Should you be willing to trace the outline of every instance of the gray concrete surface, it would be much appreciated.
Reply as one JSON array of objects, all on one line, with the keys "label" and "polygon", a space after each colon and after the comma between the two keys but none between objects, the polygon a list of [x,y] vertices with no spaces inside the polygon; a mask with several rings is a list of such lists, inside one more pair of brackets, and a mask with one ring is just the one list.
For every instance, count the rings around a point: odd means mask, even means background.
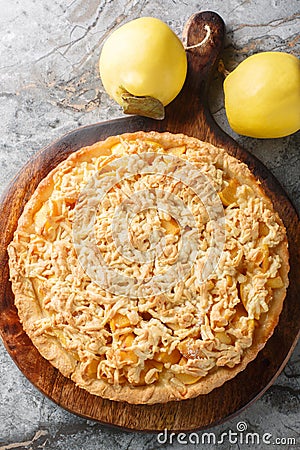
[{"label": "gray concrete surface", "polygon": [[[101,44],[110,31],[129,20],[141,16],[156,16],[167,22],[179,36],[184,24],[190,15],[199,10],[215,10],[224,18],[227,28],[227,36],[224,58],[227,68],[231,69],[247,56],[260,51],[273,50],[288,51],[299,56],[299,17],[300,3],[296,0],[212,0],[208,1],[146,0],[52,0],[0,0],[0,194],[4,190],[17,171],[43,146],[78,126],[121,116],[120,108],[105,94],[98,76],[97,67]],[[210,430],[219,441],[223,432],[237,431],[238,422],[245,422],[249,431],[258,433],[261,440],[258,446],[231,442],[225,438],[223,443],[203,446],[199,432],[200,445],[194,445],[192,439],[181,437],[183,444],[176,439],[171,443],[160,443],[155,435],[125,432],[106,428],[94,422],[82,419],[66,412],[44,397],[21,375],[1,343],[0,348],[0,450],[16,449],[77,450],[109,449],[114,450],[163,449],[230,448],[300,448],[299,425],[299,345],[279,378],[260,400],[235,418]],[[221,77],[216,74],[211,87],[211,108],[218,123],[251,152],[263,161],[283,185],[296,207],[300,211],[299,177],[300,173],[299,134],[276,140],[257,140],[238,136],[229,129],[223,106]],[[264,433],[272,433],[271,444],[261,442]],[[288,445],[287,438],[297,438],[297,445]],[[282,443],[275,446],[276,438]]]}]

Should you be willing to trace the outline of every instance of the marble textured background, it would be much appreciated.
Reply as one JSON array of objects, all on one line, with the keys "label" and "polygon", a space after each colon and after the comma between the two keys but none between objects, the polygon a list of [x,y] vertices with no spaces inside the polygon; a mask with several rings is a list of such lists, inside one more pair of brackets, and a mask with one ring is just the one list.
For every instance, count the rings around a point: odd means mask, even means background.
[{"label": "marble textured background", "polygon": [[[299,20],[300,2],[296,0],[203,0],[180,1],[174,0],[52,0],[0,0],[0,195],[23,164],[42,147],[63,134],[79,126],[122,116],[119,107],[108,98],[101,85],[98,75],[97,66],[101,45],[106,36],[119,25],[133,18],[148,15],[158,17],[167,22],[179,36],[184,24],[190,15],[199,10],[215,10],[222,16],[227,25],[227,38],[223,58],[228,69],[232,69],[247,56],[259,51],[276,50],[289,52],[299,56]],[[181,445],[175,440],[173,444],[159,444],[155,435],[125,432],[109,429],[91,421],[84,420],[66,412],[41,395],[18,370],[1,344],[0,353],[0,450],[16,449],[77,450],[111,449],[116,450],[203,448],[203,446]],[[295,437],[300,446],[299,383],[299,344],[280,377],[261,399],[234,419],[210,430],[220,437],[222,432],[235,431],[238,421],[245,421],[249,431],[262,434],[267,432],[278,438]],[[300,212],[300,173],[299,134],[276,140],[256,140],[235,135],[229,128],[224,111],[221,78],[217,73],[211,85],[211,109],[217,122],[246,148],[263,161],[283,185],[296,207]],[[232,444],[230,448],[288,448],[288,445],[257,445]],[[216,448],[229,449],[228,441]],[[215,448],[206,444],[206,448]]]}]

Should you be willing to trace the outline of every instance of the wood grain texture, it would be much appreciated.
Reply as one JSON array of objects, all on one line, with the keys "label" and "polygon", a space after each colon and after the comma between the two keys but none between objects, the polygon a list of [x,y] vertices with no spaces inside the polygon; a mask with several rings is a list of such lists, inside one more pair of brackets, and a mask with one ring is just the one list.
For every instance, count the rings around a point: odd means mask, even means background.
[{"label": "wood grain texture", "polygon": [[[216,13],[204,12],[191,16],[182,35],[186,46],[194,45],[203,39],[206,33],[204,25],[209,25],[212,34],[204,46],[187,51],[189,68],[185,85],[178,97],[167,107],[165,120],[159,121],[134,116],[84,127],[69,133],[39,152],[21,171],[13,181],[2,198],[0,209],[1,226],[0,243],[0,330],[6,348],[24,375],[42,392],[59,405],[72,412],[108,424],[134,430],[159,431],[165,428],[176,431],[202,429],[221,422],[238,412],[256,399],[272,384],[283,368],[296,344],[299,333],[300,304],[297,297],[300,287],[299,269],[300,265],[300,222],[293,206],[276,180],[261,163],[221,130],[211,117],[207,103],[207,91],[210,77],[218,61],[223,45],[225,29],[222,19]],[[232,380],[207,395],[188,400],[148,406],[132,405],[104,400],[76,387],[72,381],[64,377],[47,361],[42,358],[23,330],[18,317],[9,280],[7,249],[23,208],[38,184],[48,172],[71,153],[84,146],[89,145],[108,136],[138,130],[179,132],[205,140],[217,146],[225,147],[228,152],[246,163],[262,183],[287,227],[291,262],[290,285],[279,324],[266,346],[252,363]]]}]

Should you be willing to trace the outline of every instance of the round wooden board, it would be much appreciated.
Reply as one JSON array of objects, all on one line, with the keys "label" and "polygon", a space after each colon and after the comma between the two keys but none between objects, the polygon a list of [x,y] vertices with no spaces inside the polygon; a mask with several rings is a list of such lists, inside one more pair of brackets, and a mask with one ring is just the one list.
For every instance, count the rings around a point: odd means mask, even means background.
[{"label": "round wooden board", "polygon": [[[189,72],[183,91],[167,109],[166,118],[160,122],[135,116],[81,128],[66,135],[39,152],[21,171],[13,181],[2,198],[0,206],[0,218],[3,226],[0,240],[0,331],[6,348],[24,375],[45,395],[62,407],[81,416],[109,425],[118,426],[129,430],[160,431],[166,429],[176,431],[201,429],[220,423],[241,410],[261,396],[277,377],[286,363],[299,337],[300,303],[297,298],[300,288],[300,223],[295,209],[276,180],[260,162],[219,129],[211,117],[206,102],[206,94],[209,77],[217,61],[222,48],[224,33],[224,23],[216,13],[206,12],[194,15],[187,24],[184,33],[184,41],[192,45],[202,40],[205,34],[204,24],[209,24],[211,31],[211,37],[205,46],[188,52]],[[233,379],[207,395],[188,400],[148,406],[123,403],[104,400],[76,387],[72,381],[64,377],[47,361],[40,355],[23,330],[18,317],[9,280],[7,249],[23,208],[38,184],[54,167],[71,153],[84,146],[89,145],[110,135],[152,129],[158,131],[182,132],[226,148],[228,152],[246,163],[260,180],[284,222],[288,233],[290,256],[290,284],[279,323],[271,339],[253,362]]]}]

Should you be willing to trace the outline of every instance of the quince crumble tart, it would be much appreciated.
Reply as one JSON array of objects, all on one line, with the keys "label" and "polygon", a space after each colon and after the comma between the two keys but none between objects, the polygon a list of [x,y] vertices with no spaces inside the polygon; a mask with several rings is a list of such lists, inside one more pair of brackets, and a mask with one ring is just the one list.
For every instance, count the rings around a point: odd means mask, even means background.
[{"label": "quince crumble tart", "polygon": [[64,375],[91,393],[108,399],[146,404],[186,399],[209,392],[242,371],[264,346],[277,325],[288,285],[288,254],[285,228],[269,199],[246,165],[213,145],[179,134],[139,132],[112,137],[73,153],[42,180],[22,213],[13,239],[8,248],[11,281],[19,316],[25,330],[40,353]]}]

